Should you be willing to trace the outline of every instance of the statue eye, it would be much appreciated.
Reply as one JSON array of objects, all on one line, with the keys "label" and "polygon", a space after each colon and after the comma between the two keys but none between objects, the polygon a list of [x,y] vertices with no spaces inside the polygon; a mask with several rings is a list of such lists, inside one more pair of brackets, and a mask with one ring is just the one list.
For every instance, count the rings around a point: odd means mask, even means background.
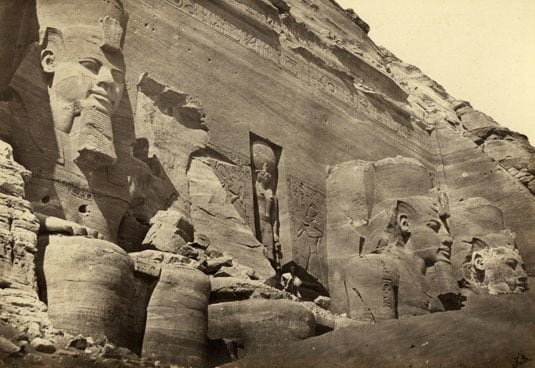
[{"label": "statue eye", "polygon": [[515,270],[518,264],[518,261],[514,259],[507,259],[506,262],[506,264],[512,268],[514,270]]},{"label": "statue eye", "polygon": [[429,222],[428,220],[427,226],[433,230],[433,231],[438,232],[440,229],[441,225],[438,221],[434,220],[430,220]]},{"label": "statue eye", "polygon": [[117,83],[124,83],[124,75],[123,71],[116,69],[115,69],[111,71],[113,78]]},{"label": "statue eye", "polygon": [[99,70],[100,66],[100,64],[97,60],[91,59],[82,59],[78,62],[82,65],[87,69],[91,71],[92,73],[97,74]]}]

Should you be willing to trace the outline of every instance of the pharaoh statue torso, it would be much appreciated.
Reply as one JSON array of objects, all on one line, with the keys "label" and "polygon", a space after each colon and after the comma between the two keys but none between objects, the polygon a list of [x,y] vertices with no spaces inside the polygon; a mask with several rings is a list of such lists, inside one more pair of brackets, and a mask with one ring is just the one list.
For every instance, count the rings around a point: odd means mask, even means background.
[{"label": "pharaoh statue torso", "polygon": [[[33,48],[29,53],[19,72],[37,74],[37,59],[40,59],[42,79],[47,83],[43,86],[36,80],[37,89],[32,90],[22,85],[16,87],[24,98],[24,108],[19,109],[12,130],[13,143],[18,161],[32,171],[32,178],[26,189],[28,198],[41,218],[48,218],[49,230],[63,232],[67,228],[73,228],[73,235],[96,235],[114,242],[120,222],[129,204],[128,178],[125,167],[129,155],[128,142],[121,142],[120,136],[125,127],[119,128],[113,124],[113,116],[121,102],[124,80],[124,63],[121,49],[126,17],[119,2],[100,1],[88,3],[76,2],[66,4],[60,1],[37,2],[37,13],[40,25],[41,50]],[[43,104],[47,89],[49,104]],[[54,219],[67,220],[69,224]]]}]

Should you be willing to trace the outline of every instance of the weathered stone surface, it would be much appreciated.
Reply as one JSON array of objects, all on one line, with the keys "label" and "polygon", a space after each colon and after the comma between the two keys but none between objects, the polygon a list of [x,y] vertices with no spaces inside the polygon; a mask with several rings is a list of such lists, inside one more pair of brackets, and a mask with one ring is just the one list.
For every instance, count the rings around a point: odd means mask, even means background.
[{"label": "weathered stone surface", "polygon": [[500,125],[489,116],[483,113],[472,108],[471,104],[466,101],[452,101],[452,108],[456,113],[465,129],[470,130],[481,128],[489,127],[490,126],[497,127]]},{"label": "weathered stone surface", "polygon": [[275,288],[257,280],[253,280],[248,278],[238,277],[228,277],[211,277],[211,287],[210,302],[211,304],[216,303],[249,299],[285,299],[292,300],[296,299],[293,295],[286,291]]},{"label": "weathered stone surface", "polygon": [[71,236],[56,236],[43,239],[40,245],[43,259],[40,270],[43,274],[41,289],[43,299],[47,301],[49,316],[55,327],[75,335],[79,334],[96,337],[103,334],[111,341],[122,346],[130,346],[131,342],[132,329],[128,311],[133,300],[134,280],[134,262],[121,248],[107,241]]},{"label": "weathered stone surface", "polygon": [[187,219],[179,212],[171,209],[171,210],[157,212],[155,216],[151,218],[150,223],[151,226],[142,243],[145,247],[151,247],[165,252],[178,253],[180,248],[187,244],[192,238],[193,228]]},{"label": "weathered stone surface", "polygon": [[535,149],[530,145],[526,136],[503,127],[486,126],[481,128],[469,130],[463,134],[469,137],[477,144],[481,147],[483,151],[495,160],[514,177],[534,193],[535,185],[534,179],[535,169]]},{"label": "weathered stone surface", "polygon": [[0,140],[0,285],[0,313],[2,320],[7,322],[10,326],[24,333],[31,339],[43,336],[51,326],[46,312],[48,307],[38,299],[35,266],[35,255],[37,251],[37,232],[39,228],[38,220],[31,211],[31,204],[24,199],[25,190],[24,185],[24,179],[29,179],[29,172],[14,160],[11,147],[6,143]]},{"label": "weathered stone surface", "polygon": [[[503,212],[504,220],[507,227],[517,234],[516,241],[518,248],[526,263],[526,270],[530,275],[533,271],[532,260],[535,256],[535,251],[530,244],[535,234],[535,230],[532,224],[532,219],[535,214],[535,203],[533,195],[526,187],[502,168],[498,163],[488,156],[482,153],[477,145],[471,141],[458,135],[445,126],[438,126],[437,135],[441,149],[441,156],[444,164],[443,169],[443,178],[448,188],[448,193],[451,204],[472,197],[482,197],[489,201]],[[522,216],[517,215],[522,212]]]},{"label": "weathered stone surface", "polygon": [[0,32],[3,36],[0,39],[0,64],[2,67],[0,74],[0,97],[5,92],[13,75],[16,71],[24,55],[26,48],[29,44],[37,39],[37,22],[35,12],[35,1],[31,0],[5,0],[0,5]]},{"label": "weathered stone surface", "polygon": [[210,339],[228,339],[243,347],[238,350],[238,358],[263,351],[277,351],[290,342],[304,339],[313,336],[315,327],[314,315],[305,307],[296,302],[279,300],[248,300],[244,301],[212,304],[209,307],[209,321],[208,335]]},{"label": "weathered stone surface", "polygon": [[[189,219],[190,201],[186,174],[192,153],[206,147],[208,139],[208,130],[204,122],[204,114],[199,105],[188,95],[154,79],[145,72],[139,78],[137,86],[137,94],[135,120],[138,142],[146,142],[146,150],[137,153],[137,158],[147,163],[154,178],[149,185],[140,185],[136,188],[140,197],[144,199],[142,204],[149,213],[161,209],[162,205],[170,206]],[[167,191],[159,192],[167,180],[172,184],[174,192]],[[175,137],[180,137],[180,144],[175,144]]]},{"label": "weathered stone surface", "polygon": [[210,248],[225,252],[240,264],[253,268],[260,279],[267,279],[272,277],[275,273],[264,253],[264,247],[254,236],[251,230],[230,202],[219,180],[208,163],[196,157],[192,162],[188,173],[189,187],[192,204],[191,216],[194,227],[197,231],[207,235],[211,242]]},{"label": "weathered stone surface", "polygon": [[20,351],[22,349],[21,348],[8,339],[3,336],[0,336],[0,356],[5,357],[3,356],[8,356],[12,354],[14,354]]},{"label": "weathered stone surface", "polygon": [[152,294],[147,307],[147,319],[143,344],[143,356],[153,357],[162,361],[196,367],[202,367],[206,358],[207,330],[207,312],[210,289],[210,280],[201,272],[189,267],[164,266],[159,280]]},{"label": "weathered stone surface", "polygon": [[30,345],[37,351],[50,354],[55,352],[56,348],[53,342],[49,340],[41,338],[35,338],[35,339],[31,341]]},{"label": "weathered stone surface", "polygon": [[79,335],[74,338],[68,341],[68,347],[72,347],[76,349],[83,350],[85,350],[88,346],[88,342],[86,338],[81,335]]},{"label": "weathered stone surface", "polygon": [[[507,297],[501,296],[482,296],[474,297],[466,310],[440,313],[401,320],[343,328],[316,338],[288,344],[288,346],[273,353],[260,353],[237,362],[229,363],[224,367],[258,367],[289,366],[293,367],[372,366],[390,367],[429,366],[458,367],[464,365],[475,368],[491,366],[503,367],[529,365],[535,350],[533,343],[535,339],[532,317],[534,312],[533,301],[534,296],[531,292]],[[512,320],[519,321],[513,328]],[[474,345],[469,341],[478,341]]]}]

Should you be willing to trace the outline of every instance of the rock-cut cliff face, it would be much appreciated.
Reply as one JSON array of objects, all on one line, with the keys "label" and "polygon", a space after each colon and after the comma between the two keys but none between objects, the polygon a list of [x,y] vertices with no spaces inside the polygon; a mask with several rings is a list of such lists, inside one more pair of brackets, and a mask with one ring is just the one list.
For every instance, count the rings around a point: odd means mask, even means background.
[{"label": "rock-cut cliff face", "polygon": [[[0,362],[57,366],[105,364],[107,358],[122,366],[167,364],[199,367],[219,365],[244,358],[243,366],[287,364],[295,350],[302,366],[342,364],[366,363],[389,366],[399,354],[415,365],[427,361],[458,367],[474,354],[459,341],[488,341],[489,325],[498,323],[496,342],[508,339],[506,321],[518,313],[532,315],[532,294],[527,290],[535,271],[535,150],[523,134],[511,131],[448,92],[418,68],[404,62],[369,38],[370,26],[352,10],[345,10],[332,0],[4,0],[0,8]],[[526,341],[493,349],[502,361],[518,365],[534,357],[528,319],[517,320],[523,327],[511,339],[524,335]],[[443,336],[454,345],[430,339],[434,350],[424,352],[427,343],[405,330],[420,324],[425,335],[454,320],[463,320],[467,327],[446,328]],[[394,349],[394,358],[374,352],[386,345]],[[310,338],[342,327],[349,329],[315,339]],[[336,357],[324,359],[334,340]],[[284,361],[263,359],[283,351]]]}]

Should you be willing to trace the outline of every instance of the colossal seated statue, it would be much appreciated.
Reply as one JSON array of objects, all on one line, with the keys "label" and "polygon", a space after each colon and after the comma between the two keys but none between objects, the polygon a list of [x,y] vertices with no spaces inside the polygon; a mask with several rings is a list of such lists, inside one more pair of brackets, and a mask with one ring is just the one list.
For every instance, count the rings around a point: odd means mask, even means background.
[{"label": "colossal seated statue", "polygon": [[[360,203],[363,208],[357,211],[352,210],[352,222],[358,225],[358,232],[363,241],[353,245],[353,255],[347,253],[347,246],[342,247],[344,254],[336,258],[336,242],[328,244],[331,259],[337,261],[331,263],[331,268],[339,268],[331,271],[330,283],[331,295],[337,312],[347,312],[351,318],[377,320],[395,318],[399,316],[420,314],[457,307],[460,293],[452,273],[450,261],[452,239],[449,234],[447,219],[449,214],[447,196],[432,186],[428,169],[416,160],[400,157],[386,159],[373,163],[358,161],[341,165],[333,170],[327,184],[329,193],[330,179],[336,184],[334,193],[352,203]],[[336,182],[342,178],[355,182],[345,183],[346,189]],[[333,208],[345,209],[340,204]],[[358,213],[362,218],[354,218]]]},{"label": "colossal seated statue", "polygon": [[71,1],[48,0],[35,2],[40,27],[39,34],[41,43],[40,62],[48,93],[49,109],[43,109],[50,114],[33,116],[31,108],[25,117],[30,128],[20,129],[22,135],[15,135],[19,160],[32,171],[33,176],[27,187],[27,194],[41,223],[40,251],[42,262],[39,280],[41,298],[47,302],[50,317],[55,327],[75,334],[79,333],[90,336],[104,334],[116,344],[132,348],[129,339],[133,331],[128,309],[133,298],[134,282],[134,263],[125,251],[115,244],[119,224],[129,201],[126,175],[117,175],[120,164],[117,156],[112,118],[122,98],[124,73],[122,50],[123,33],[127,18],[120,1]]}]

